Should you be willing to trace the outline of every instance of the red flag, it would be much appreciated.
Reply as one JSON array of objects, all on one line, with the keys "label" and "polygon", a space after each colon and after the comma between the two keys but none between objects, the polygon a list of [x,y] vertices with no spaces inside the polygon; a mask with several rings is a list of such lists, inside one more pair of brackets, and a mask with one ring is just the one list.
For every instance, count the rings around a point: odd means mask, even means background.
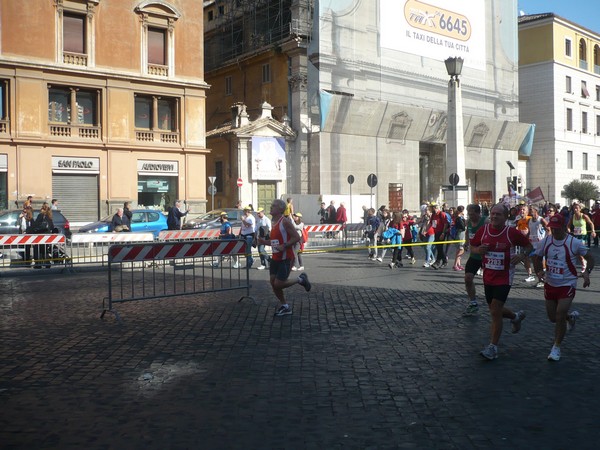
[{"label": "red flag", "polygon": [[545,198],[542,191],[540,187],[538,185],[538,187],[532,190],[528,193],[526,197],[528,198],[530,203],[537,203],[543,200],[545,200]]}]

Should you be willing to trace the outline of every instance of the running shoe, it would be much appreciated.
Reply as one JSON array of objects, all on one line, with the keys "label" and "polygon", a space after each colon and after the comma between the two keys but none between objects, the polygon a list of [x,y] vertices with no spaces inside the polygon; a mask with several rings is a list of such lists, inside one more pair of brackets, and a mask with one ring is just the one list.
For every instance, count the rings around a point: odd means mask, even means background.
[{"label": "running shoe", "polygon": [[299,268],[298,266],[298,271],[303,271],[304,270],[304,266],[300,266]]},{"label": "running shoe", "polygon": [[567,332],[570,332],[574,330],[576,322],[579,316],[579,312],[575,310],[576,311],[573,311],[567,315]]},{"label": "running shoe", "polygon": [[559,361],[561,356],[560,347],[556,347],[554,344],[553,346],[550,353],[547,358],[550,361]]},{"label": "running shoe", "polygon": [[382,262],[382,258],[381,257],[377,257],[375,260],[378,262]]},{"label": "running shoe", "polygon": [[466,317],[467,316],[472,316],[478,313],[479,312],[479,308],[478,304],[474,303],[470,303],[465,309],[462,315]]},{"label": "running shoe", "polygon": [[295,266],[294,265],[291,269],[291,271],[296,271],[299,269]]},{"label": "running shoe", "polygon": [[429,262],[425,262],[423,265],[423,267],[428,268],[430,267],[430,263]]},{"label": "running shoe", "polygon": [[412,256],[410,263],[413,265],[416,263],[416,259],[413,257]]},{"label": "running shoe", "polygon": [[516,313],[516,317],[515,318],[511,320],[512,328],[512,333],[515,334],[519,332],[521,328],[521,324],[522,322],[526,317],[526,315],[525,311],[521,310]]},{"label": "running shoe", "polygon": [[279,316],[290,315],[292,314],[292,310],[291,307],[283,305],[281,305],[277,310],[274,315],[275,316]]},{"label": "running shoe", "polygon": [[497,359],[498,356],[497,351],[497,347],[490,343],[487,347],[480,352],[480,355],[488,360],[493,360]]},{"label": "running shoe", "polygon": [[530,275],[523,281],[528,282],[532,282],[536,280],[536,278],[532,275]]},{"label": "running shoe", "polygon": [[394,269],[396,267],[395,263],[391,262],[393,263],[389,263],[388,266],[392,269]]},{"label": "running shoe", "polygon": [[536,286],[534,287],[539,288],[543,288],[544,286],[544,282],[540,281],[536,284]]},{"label": "running shoe", "polygon": [[261,265],[257,267],[257,270],[265,270],[266,268],[266,266],[265,265]]},{"label": "running shoe", "polygon": [[239,263],[234,263],[232,267],[235,269],[238,269],[240,267]]},{"label": "running shoe", "polygon": [[311,284],[306,273],[303,273],[299,275],[298,279],[298,283],[304,287],[307,292],[311,290]]}]

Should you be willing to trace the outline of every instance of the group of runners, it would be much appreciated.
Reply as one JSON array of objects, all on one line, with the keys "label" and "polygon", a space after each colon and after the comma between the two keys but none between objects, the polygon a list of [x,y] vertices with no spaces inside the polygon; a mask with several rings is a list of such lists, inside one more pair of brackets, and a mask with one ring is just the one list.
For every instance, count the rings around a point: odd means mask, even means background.
[{"label": "group of runners", "polygon": [[[491,317],[490,342],[479,354],[491,361],[498,357],[498,345],[502,331],[504,319],[509,319],[513,333],[518,333],[527,314],[522,310],[515,312],[505,305],[512,285],[516,266],[522,262],[525,266],[531,257],[535,274],[539,282],[543,283],[547,314],[550,321],[555,323],[554,342],[548,357],[552,361],[559,361],[561,354],[561,344],[567,330],[573,328],[579,313],[570,309],[576,290],[578,278],[583,277],[583,288],[590,286],[590,274],[594,267],[594,260],[581,238],[567,233],[568,222],[562,214],[554,214],[544,222],[544,231],[515,227],[516,222],[509,223],[509,210],[504,204],[497,204],[491,208],[488,221],[482,217],[479,205],[469,205],[467,209],[468,215],[466,244],[471,253],[465,267],[465,286],[470,301],[463,315],[475,315],[479,308],[475,293],[474,278],[479,269],[483,269],[483,280],[485,297]],[[578,265],[582,270],[578,274]]]}]

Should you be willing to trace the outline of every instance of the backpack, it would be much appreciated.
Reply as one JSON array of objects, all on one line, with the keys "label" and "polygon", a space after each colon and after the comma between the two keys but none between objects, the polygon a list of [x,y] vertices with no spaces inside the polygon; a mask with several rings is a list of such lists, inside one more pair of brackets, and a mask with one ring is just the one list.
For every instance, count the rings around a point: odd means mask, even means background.
[{"label": "backpack", "polygon": [[302,241],[302,243],[307,243],[309,239],[308,234],[307,228],[305,227],[303,228],[302,229],[301,235]]}]

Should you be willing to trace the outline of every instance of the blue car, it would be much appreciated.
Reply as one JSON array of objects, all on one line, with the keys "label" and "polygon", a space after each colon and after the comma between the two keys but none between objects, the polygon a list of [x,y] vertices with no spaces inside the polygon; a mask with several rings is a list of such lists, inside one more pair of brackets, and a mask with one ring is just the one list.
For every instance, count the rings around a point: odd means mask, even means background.
[{"label": "blue car", "polygon": [[[160,232],[168,229],[166,216],[161,211],[148,209],[132,209],[131,232],[152,232],[155,238],[157,238]],[[105,233],[112,232],[111,225],[113,214],[103,218],[99,221],[88,224],[80,228],[78,232],[85,233]]]}]

